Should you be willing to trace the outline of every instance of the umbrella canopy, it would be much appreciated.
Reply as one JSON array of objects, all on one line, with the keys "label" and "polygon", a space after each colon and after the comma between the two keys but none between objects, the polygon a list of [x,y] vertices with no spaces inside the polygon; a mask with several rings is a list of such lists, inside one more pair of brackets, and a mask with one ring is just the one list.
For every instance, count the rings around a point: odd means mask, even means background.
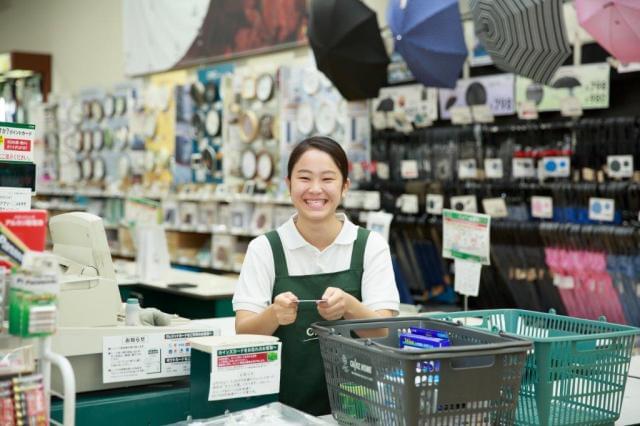
[{"label": "umbrella canopy", "polygon": [[454,88],[467,56],[467,50],[464,38],[459,9],[458,0],[390,0],[387,19],[395,41],[395,48],[405,61],[417,81],[427,86],[438,87]]},{"label": "umbrella canopy", "polygon": [[387,83],[387,67],[390,61],[380,34],[376,13],[359,0],[312,0],[310,9],[308,39],[313,51],[318,69],[325,74],[346,100],[357,100],[377,97],[379,89]]},{"label": "umbrella canopy", "polygon": [[636,0],[576,0],[575,5],[579,23],[596,41],[614,57],[624,63],[635,62],[640,62],[640,1]]},{"label": "umbrella canopy", "polygon": [[505,71],[528,77],[538,83],[547,84],[553,75],[571,53],[565,30],[561,0],[470,0],[470,4],[476,33],[497,67]]}]

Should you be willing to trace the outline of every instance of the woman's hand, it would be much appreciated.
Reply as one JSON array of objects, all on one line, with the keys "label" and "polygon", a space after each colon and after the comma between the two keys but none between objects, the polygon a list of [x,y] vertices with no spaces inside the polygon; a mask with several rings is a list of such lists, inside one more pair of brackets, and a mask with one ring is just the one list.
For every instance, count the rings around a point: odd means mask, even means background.
[{"label": "woman's hand", "polygon": [[298,299],[292,292],[284,292],[275,297],[273,304],[273,311],[279,325],[288,325],[294,323],[297,317]]},{"label": "woman's hand", "polygon": [[328,287],[325,291],[322,297],[323,302],[318,302],[317,308],[320,315],[327,320],[337,320],[343,318],[350,308],[353,300],[355,300],[351,295],[338,288]]}]

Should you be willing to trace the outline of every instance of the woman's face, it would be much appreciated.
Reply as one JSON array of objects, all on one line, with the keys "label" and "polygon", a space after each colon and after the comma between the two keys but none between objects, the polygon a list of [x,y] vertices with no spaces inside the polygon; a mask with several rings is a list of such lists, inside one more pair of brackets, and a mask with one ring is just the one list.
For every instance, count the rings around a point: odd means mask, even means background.
[{"label": "woman's face", "polygon": [[287,179],[292,201],[298,212],[299,217],[314,221],[322,221],[333,216],[349,186],[349,180],[344,182],[338,167],[330,155],[322,151],[314,149],[309,149],[301,155],[292,170],[290,178]]}]

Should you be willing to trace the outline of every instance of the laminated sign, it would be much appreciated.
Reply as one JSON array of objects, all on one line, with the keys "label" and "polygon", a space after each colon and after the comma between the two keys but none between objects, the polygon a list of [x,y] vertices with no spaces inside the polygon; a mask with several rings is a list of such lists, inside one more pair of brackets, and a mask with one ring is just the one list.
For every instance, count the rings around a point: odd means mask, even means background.
[{"label": "laminated sign", "polygon": [[237,345],[230,347],[212,347],[210,386],[208,400],[211,401],[279,393],[280,387],[281,352],[281,342],[259,344]]},{"label": "laminated sign", "polygon": [[34,147],[33,145],[35,129],[35,125],[29,124],[23,124],[0,122],[0,161],[8,161],[33,162],[33,158]]}]

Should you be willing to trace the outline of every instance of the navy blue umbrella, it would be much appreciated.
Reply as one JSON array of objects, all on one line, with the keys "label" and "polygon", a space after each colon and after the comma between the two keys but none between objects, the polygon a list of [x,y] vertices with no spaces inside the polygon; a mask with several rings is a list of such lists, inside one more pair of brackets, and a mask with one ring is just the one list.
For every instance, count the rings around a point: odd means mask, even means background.
[{"label": "navy blue umbrella", "polygon": [[395,41],[395,48],[407,63],[416,80],[426,86],[454,88],[459,77],[467,54],[458,4],[458,0],[390,0],[387,19]]}]

